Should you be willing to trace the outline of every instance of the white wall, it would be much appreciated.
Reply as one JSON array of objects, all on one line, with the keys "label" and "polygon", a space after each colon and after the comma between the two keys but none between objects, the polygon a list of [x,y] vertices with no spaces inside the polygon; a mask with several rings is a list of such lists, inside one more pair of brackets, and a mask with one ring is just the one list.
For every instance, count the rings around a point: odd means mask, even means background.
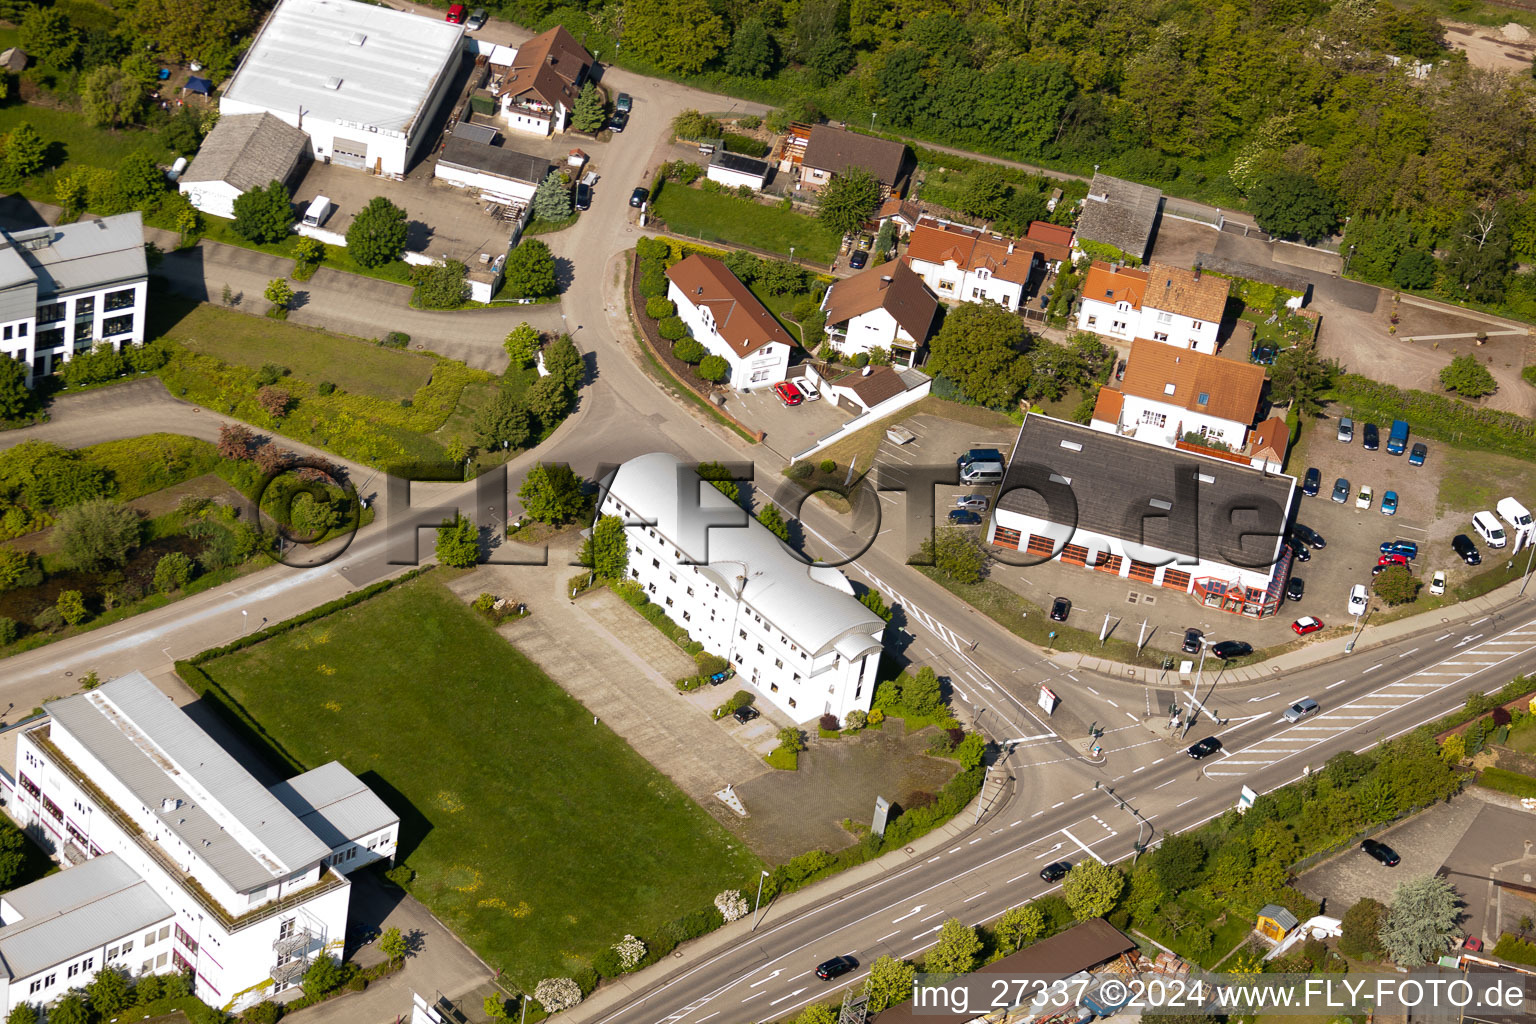
[{"label": "white wall", "polygon": [[[62,318],[38,324],[35,317],[9,324],[17,332],[11,340],[0,340],[0,351],[23,352],[31,370],[28,383],[33,384],[37,376],[54,373],[78,351],[89,352],[98,344],[109,341],[116,350],[143,343],[147,288],[147,279],[102,288],[70,292],[58,297],[38,300],[39,309],[56,303],[64,305]],[[54,330],[63,330],[63,343],[40,349],[38,343],[40,333],[47,334]],[[126,303],[115,309],[107,309],[109,296]],[[83,316],[78,315],[88,301],[92,312]],[[26,338],[19,337],[21,325],[27,326]],[[106,328],[110,322],[115,332],[108,336]]]},{"label": "white wall", "polygon": [[1207,354],[1216,354],[1219,321],[1200,321],[1188,316],[1143,306],[1141,313],[1139,336],[1148,338],[1181,348],[1192,349]]},{"label": "white wall", "polygon": [[708,307],[694,305],[676,283],[668,280],[668,298],[674,302],[678,315],[690,329],[694,338],[712,354],[724,357],[732,372],[725,383],[736,389],[768,386],[784,379],[787,373],[790,351],[789,346],[777,343],[764,346],[744,357],[738,356],[732,346],[717,334]]},{"label": "white wall", "polygon": [[1125,435],[1171,448],[1186,433],[1203,431],[1209,439],[1222,441],[1237,451],[1244,446],[1249,425],[1145,398],[1139,396],[1125,395],[1120,424]]},{"label": "white wall", "polygon": [[457,187],[469,187],[478,189],[484,194],[511,202],[529,204],[538,184],[521,182],[481,171],[473,171],[445,165],[439,160],[434,169],[435,177]]},{"label": "white wall", "polygon": [[909,261],[910,268],[921,276],[930,289],[940,298],[952,301],[975,302],[992,301],[1014,311],[1019,307],[1023,290],[1022,285],[992,277],[987,271],[967,272],[951,260],[940,264],[914,259]]},{"label": "white wall", "polygon": [[531,134],[546,136],[551,135],[555,114],[539,114],[511,102],[510,94],[503,97],[501,112],[502,118],[511,129]]},{"label": "white wall", "polygon": [[178,189],[181,194],[186,195],[194,207],[204,213],[229,219],[233,219],[235,215],[233,208],[234,201],[242,194],[241,190],[227,182],[219,181],[203,181],[190,183],[183,181],[178,184]]},{"label": "white wall", "polygon": [[712,163],[707,168],[706,175],[709,179],[732,188],[736,188],[742,185],[746,185],[756,190],[760,190],[764,185],[765,177],[735,170]]},{"label": "white wall", "polygon": [[1140,311],[1126,303],[1111,304],[1094,299],[1085,298],[1081,301],[1078,317],[1079,329],[1126,340],[1132,340],[1137,337],[1140,324]]}]

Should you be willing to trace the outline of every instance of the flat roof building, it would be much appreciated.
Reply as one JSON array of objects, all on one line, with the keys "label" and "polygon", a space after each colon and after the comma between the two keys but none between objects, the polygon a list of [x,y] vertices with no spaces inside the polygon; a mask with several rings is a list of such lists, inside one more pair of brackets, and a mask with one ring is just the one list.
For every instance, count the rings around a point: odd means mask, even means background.
[{"label": "flat roof building", "polygon": [[220,98],[220,110],[225,115],[267,112],[308,134],[314,158],[389,175],[402,175],[427,140],[433,117],[449,91],[463,55],[463,26],[442,20],[351,0],[281,0],[257,35]]}]

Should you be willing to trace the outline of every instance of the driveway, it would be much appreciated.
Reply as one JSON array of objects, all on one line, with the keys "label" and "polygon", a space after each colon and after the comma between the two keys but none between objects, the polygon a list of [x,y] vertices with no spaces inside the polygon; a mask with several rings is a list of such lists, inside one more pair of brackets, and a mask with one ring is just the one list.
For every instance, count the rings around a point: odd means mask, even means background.
[{"label": "driveway", "polygon": [[787,462],[798,452],[808,449],[820,439],[838,430],[853,417],[825,396],[793,407],[786,407],[769,386],[730,392],[724,409],[746,425],[764,431],[764,444]]}]

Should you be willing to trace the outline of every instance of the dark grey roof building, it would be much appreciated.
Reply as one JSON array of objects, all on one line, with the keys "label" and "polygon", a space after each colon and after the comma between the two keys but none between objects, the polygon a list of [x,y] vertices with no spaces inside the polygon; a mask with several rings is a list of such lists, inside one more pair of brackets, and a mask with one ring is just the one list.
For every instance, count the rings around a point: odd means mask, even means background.
[{"label": "dark grey roof building", "polygon": [[1162,193],[1155,188],[1096,173],[1093,178],[1076,227],[1076,238],[1113,246],[1143,261],[1147,259],[1160,210]]}]

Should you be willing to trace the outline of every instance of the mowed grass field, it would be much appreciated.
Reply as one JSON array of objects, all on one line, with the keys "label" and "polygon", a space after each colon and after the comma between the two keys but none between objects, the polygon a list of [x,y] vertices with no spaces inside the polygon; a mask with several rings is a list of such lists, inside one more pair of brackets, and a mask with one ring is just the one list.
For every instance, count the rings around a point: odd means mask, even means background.
[{"label": "mowed grass field", "polygon": [[395,349],[383,348],[372,343],[280,321],[244,314],[209,304],[196,304],[164,334],[195,352],[207,354],[231,364],[259,368],[267,362],[287,367],[296,378],[312,382],[328,380],[347,392],[370,395],[392,401],[411,398],[430,380],[436,361],[431,356]]},{"label": "mowed grass field", "polygon": [[684,912],[708,906],[721,889],[743,887],[756,876],[760,862],[692,801],[466,607],[428,574],[351,608],[200,666],[286,754],[296,771],[339,759],[401,814],[400,857],[417,875],[410,889],[486,960],[530,991],[542,977],[568,974],[573,960],[584,960],[631,932],[643,936]]},{"label": "mowed grass field", "polygon": [[655,213],[675,232],[708,240],[740,244],[788,255],[792,246],[797,258],[830,265],[842,241],[839,233],[817,219],[773,206],[767,206],[728,195],[709,193],[670,183],[663,190],[655,205]]}]

